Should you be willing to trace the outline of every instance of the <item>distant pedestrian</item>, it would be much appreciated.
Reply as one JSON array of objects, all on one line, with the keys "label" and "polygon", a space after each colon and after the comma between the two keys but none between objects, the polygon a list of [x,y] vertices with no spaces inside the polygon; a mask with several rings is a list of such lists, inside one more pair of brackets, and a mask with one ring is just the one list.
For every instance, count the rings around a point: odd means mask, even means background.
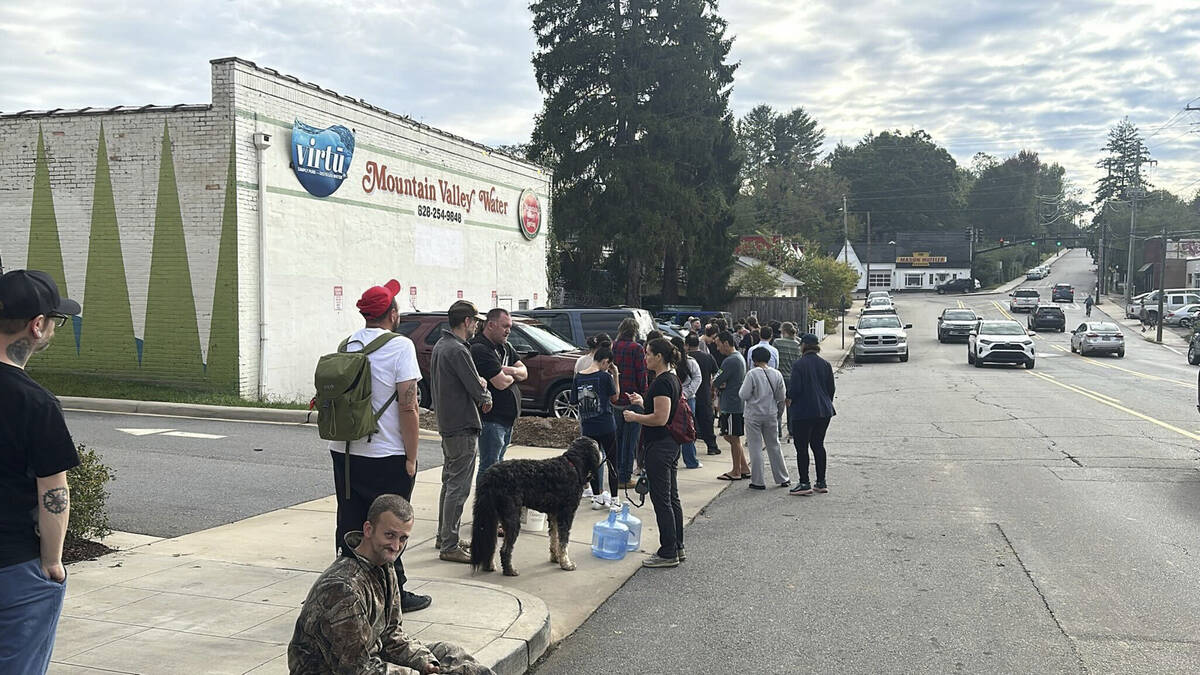
[{"label": "distant pedestrian", "polygon": [[667,428],[676,413],[682,389],[678,376],[674,370],[682,357],[666,339],[657,339],[647,343],[646,366],[654,376],[644,398],[635,393],[630,396],[633,403],[644,407],[644,414],[626,410],[623,415],[627,423],[636,423],[644,426],[644,467],[659,532],[660,546],[654,555],[642,562],[643,567],[658,568],[675,567],[684,556],[683,523],[682,509],[678,491],[677,470],[680,448]]},{"label": "distant pedestrian", "polygon": [[745,422],[751,473],[750,489],[765,490],[763,458],[764,446],[770,462],[774,483],[782,487],[790,486],[790,480],[781,450],[777,426],[786,401],[786,385],[779,371],[768,365],[769,351],[764,347],[758,346],[751,350],[751,357],[754,365],[747,374],[739,390],[739,396],[745,404]]},{"label": "distant pedestrian", "polygon": [[482,425],[480,411],[491,411],[494,401],[485,380],[476,369],[467,340],[479,322],[474,304],[460,300],[452,304],[447,315],[450,330],[444,329],[430,356],[431,389],[443,453],[437,529],[435,543],[441,560],[462,563],[470,563],[469,545],[460,539],[461,517],[475,474],[477,455],[477,443]]},{"label": "distant pedestrian", "polygon": [[741,437],[745,435],[744,424],[744,405],[738,394],[746,373],[745,362],[737,351],[734,336],[727,332],[721,332],[717,338],[718,350],[723,357],[718,375],[712,382],[713,387],[718,393],[720,434],[731,447],[732,469],[728,472],[717,477],[721,480],[735,481],[750,477],[750,470],[742,446]]},{"label": "distant pedestrian", "polygon": [[[796,336],[796,326],[791,322],[785,322],[780,325],[782,335],[774,340],[772,344],[777,349],[779,361],[778,369],[786,381],[790,376],[792,366],[801,357],[801,346]],[[789,421],[785,424],[781,419],[781,432],[786,435],[786,440],[790,442],[791,436],[790,413],[787,413]]]},{"label": "distant pedestrian", "polygon": [[[696,408],[696,396],[702,381],[702,374],[697,361],[687,352],[684,339],[677,337],[672,337],[670,341],[672,345],[681,356],[677,369],[682,385],[682,396],[686,400],[694,417]],[[695,441],[681,444],[681,452],[685,468],[692,469],[702,468],[703,464],[697,458],[696,446]]]},{"label": "distant pedestrian", "polygon": [[636,341],[638,329],[637,319],[630,317],[623,320],[619,325],[617,339],[612,348],[614,361],[619,371],[619,395],[615,407],[617,428],[618,455],[616,464],[621,488],[631,488],[635,486],[632,476],[636,449],[639,442],[641,427],[637,422],[627,422],[623,412],[631,406],[630,395],[635,393],[640,395],[646,391],[647,383],[647,371],[644,348]]},{"label": "distant pedestrian", "polygon": [[688,355],[696,361],[701,373],[701,381],[696,393],[694,413],[697,437],[707,445],[707,455],[717,455],[722,453],[716,444],[714,428],[713,396],[712,379],[717,371],[717,365],[712,356],[699,350],[699,345],[703,340],[694,334],[688,336],[685,341]]},{"label": "distant pedestrian", "polygon": [[577,407],[582,435],[595,440],[606,456],[607,473],[609,477],[609,489],[604,488],[605,465],[599,466],[583,496],[592,498],[592,509],[601,509],[610,505],[612,496],[617,490],[617,476],[613,468],[617,455],[617,428],[612,405],[619,395],[619,370],[612,361],[613,355],[610,345],[605,343],[595,349],[592,362],[574,377],[572,392],[572,401]]},{"label": "distant pedestrian", "polygon": [[1086,316],[1089,317],[1091,316],[1092,310],[1094,304],[1094,300],[1092,296],[1088,294],[1085,300]]},{"label": "distant pedestrian", "polygon": [[820,348],[819,338],[813,334],[806,334],[801,337],[802,357],[794,363],[790,376],[787,397],[797,458],[799,483],[790,490],[790,494],[801,495],[812,495],[815,487],[809,483],[809,448],[811,448],[816,471],[815,492],[827,493],[826,470],[827,456],[824,441],[832,417],[836,414],[833,404],[835,390],[834,377],[830,364],[819,356]]},{"label": "distant pedestrian", "polygon": [[778,368],[779,364],[779,354],[776,348],[771,345],[771,339],[774,334],[772,330],[769,326],[762,326],[756,331],[751,333],[752,337],[756,332],[760,339],[746,351],[746,360],[748,368],[752,367],[753,363],[752,358],[752,352],[754,348],[761,347],[767,349],[770,359],[768,365],[773,368]]},{"label": "distant pedestrian", "polygon": [[57,398],[28,375],[24,368],[33,354],[48,347],[57,329],[82,310],[77,302],[60,296],[56,283],[44,271],[16,270],[0,276],[0,407],[3,416],[0,422],[0,564],[0,673],[45,673],[49,665],[66,590],[66,572],[61,558],[70,514],[70,497],[66,471],[81,463]]},{"label": "distant pedestrian", "polygon": [[745,326],[746,332],[742,337],[742,339],[738,346],[739,351],[744,355],[748,353],[749,349],[760,341],[761,337],[758,320],[755,316],[748,316],[745,320]]}]

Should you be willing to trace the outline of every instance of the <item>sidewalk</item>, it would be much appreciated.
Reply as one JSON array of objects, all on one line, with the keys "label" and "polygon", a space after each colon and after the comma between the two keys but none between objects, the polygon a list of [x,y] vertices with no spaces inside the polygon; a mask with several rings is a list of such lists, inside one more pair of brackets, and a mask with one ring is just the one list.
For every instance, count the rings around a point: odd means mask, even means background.
[{"label": "sidewalk", "polygon": [[[286,674],[286,649],[300,607],[312,583],[331,561],[336,502],[332,496],[167,540],[118,532],[104,542],[121,551],[92,561],[70,564],[67,597],[58,631],[50,673],[185,673]],[[634,512],[643,521],[642,548],[619,561],[601,560],[590,555],[591,527],[608,513],[590,510],[590,501],[582,501],[571,532],[571,554],[579,569],[567,573],[548,561],[548,533],[523,531],[513,553],[519,577],[503,577],[499,572],[472,574],[470,566],[440,561],[432,542],[436,531],[440,468],[420,472],[412,501],[417,516],[412,539],[404,555],[410,590],[434,597],[432,606],[404,617],[405,631],[423,641],[449,640],[460,644],[502,675],[523,673],[555,642],[569,635],[638,570],[642,561],[656,548],[658,535],[650,502]],[[718,456],[702,456],[703,468],[678,472],[686,524],[729,484],[715,478],[728,468],[729,453]],[[511,446],[505,458],[548,458],[561,453],[556,450]],[[468,502],[462,527],[469,533],[471,506]]]}]

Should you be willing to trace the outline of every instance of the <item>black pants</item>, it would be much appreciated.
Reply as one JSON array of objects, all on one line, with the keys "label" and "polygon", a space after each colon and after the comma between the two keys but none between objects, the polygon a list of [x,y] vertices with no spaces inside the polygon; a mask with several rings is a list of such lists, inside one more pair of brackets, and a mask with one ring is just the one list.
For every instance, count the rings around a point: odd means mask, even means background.
[{"label": "black pants", "polygon": [[681,454],[681,446],[668,437],[651,443],[644,448],[645,468],[651,498],[660,535],[660,546],[656,555],[665,558],[676,558],[679,549],[683,547],[683,515],[678,491],[677,474],[677,462]]},{"label": "black pants", "polygon": [[827,455],[824,443],[827,430],[832,417],[821,418],[797,419],[792,421],[793,441],[796,448],[798,470],[801,482],[808,483],[809,471],[809,447],[811,447],[815,465],[817,482],[824,482],[826,478],[826,465]]},{"label": "black pants", "polygon": [[608,478],[610,495],[617,495],[618,485],[616,473],[613,468],[617,460],[617,444],[616,431],[602,434],[584,434],[589,438],[595,440],[606,456],[605,465],[598,467],[591,477],[590,482],[593,494],[599,496],[604,489],[602,483],[605,467],[608,466]]},{"label": "black pants", "polygon": [[716,436],[714,432],[714,415],[711,401],[701,401],[702,397],[696,397],[695,422],[697,438],[703,441],[709,450],[716,448]]},{"label": "black pants", "polygon": [[[351,496],[346,498],[345,468],[345,453],[330,451],[333,463],[337,503],[337,522],[335,536],[335,548],[341,554],[349,554],[344,542],[345,533],[362,530],[371,504],[381,494],[396,494],[410,501],[415,483],[414,478],[408,475],[405,455],[397,455],[379,458],[350,455],[350,479]],[[401,592],[406,581],[401,555],[394,564]]]}]

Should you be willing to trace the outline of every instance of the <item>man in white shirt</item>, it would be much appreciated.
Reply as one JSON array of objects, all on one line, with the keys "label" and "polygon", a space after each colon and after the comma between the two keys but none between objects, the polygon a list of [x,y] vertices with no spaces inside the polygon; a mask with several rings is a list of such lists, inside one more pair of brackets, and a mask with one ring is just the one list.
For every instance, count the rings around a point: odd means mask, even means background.
[{"label": "man in white shirt", "polygon": [[[376,411],[383,409],[378,421],[378,432],[350,442],[330,441],[329,448],[333,461],[337,503],[336,545],[343,555],[354,555],[344,540],[346,534],[360,529],[375,498],[383,494],[394,493],[411,500],[417,469],[417,453],[419,434],[417,407],[418,402],[417,383],[421,377],[414,346],[409,338],[399,334],[368,355],[372,378],[372,408]],[[376,339],[393,331],[400,315],[394,298],[400,289],[400,283],[394,279],[382,286],[374,286],[365,291],[356,305],[366,324],[348,338],[347,351],[358,351]],[[412,612],[429,606],[431,598],[402,590],[406,579],[400,557],[395,562],[403,613]],[[345,455],[349,444],[349,464]]]}]

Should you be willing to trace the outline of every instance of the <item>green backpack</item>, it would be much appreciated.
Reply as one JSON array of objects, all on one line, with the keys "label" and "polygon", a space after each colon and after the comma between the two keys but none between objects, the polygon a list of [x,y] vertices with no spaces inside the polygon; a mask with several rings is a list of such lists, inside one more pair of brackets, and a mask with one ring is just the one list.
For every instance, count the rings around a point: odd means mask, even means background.
[{"label": "green backpack", "polygon": [[319,436],[323,439],[346,442],[346,486],[349,494],[349,445],[351,441],[370,436],[378,430],[378,420],[397,397],[397,392],[393,391],[386,403],[376,412],[372,407],[372,382],[370,362],[367,357],[392,339],[399,337],[398,333],[386,332],[356,352],[345,351],[350,339],[343,340],[335,352],[320,357],[314,375]]}]

